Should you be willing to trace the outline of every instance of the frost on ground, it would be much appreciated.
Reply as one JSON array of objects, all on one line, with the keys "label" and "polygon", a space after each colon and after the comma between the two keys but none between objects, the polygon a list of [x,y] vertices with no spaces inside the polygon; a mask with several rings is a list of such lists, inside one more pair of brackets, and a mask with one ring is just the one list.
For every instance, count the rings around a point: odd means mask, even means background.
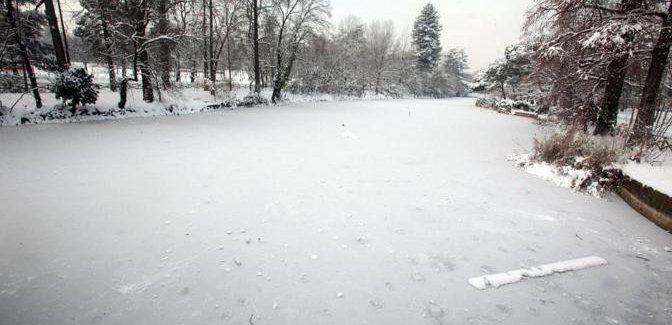
[{"label": "frost on ground", "polygon": [[501,286],[516,283],[526,279],[536,278],[548,276],[555,274],[581,270],[598,266],[606,265],[607,261],[600,257],[592,256],[589,257],[547,264],[536,267],[525,268],[508,272],[471,278],[467,281],[473,286],[478,289],[497,288]]},{"label": "frost on ground", "polygon": [[[474,108],[474,99],[308,103],[174,116],[0,129],[0,324],[250,324],[453,324],[668,324],[672,314],[672,238],[616,197],[609,200],[573,193],[520,170],[505,158],[519,146],[531,146],[538,128],[533,121]],[[494,290],[476,290],[465,279],[582,256],[600,256],[610,262],[605,266],[524,281]]]}]

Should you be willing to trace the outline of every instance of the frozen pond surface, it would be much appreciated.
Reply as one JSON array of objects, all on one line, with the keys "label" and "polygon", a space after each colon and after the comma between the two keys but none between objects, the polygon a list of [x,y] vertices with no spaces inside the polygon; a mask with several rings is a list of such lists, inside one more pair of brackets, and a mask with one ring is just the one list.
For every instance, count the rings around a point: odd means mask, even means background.
[{"label": "frozen pond surface", "polygon": [[[521,324],[669,324],[672,317],[672,252],[672,237],[642,217],[615,196],[599,199],[562,189],[514,167],[507,155],[530,148],[537,128],[531,120],[501,115],[473,107],[474,99],[414,100],[305,104],[169,117],[0,129],[0,324]],[[609,261],[609,265],[524,281],[495,289],[477,290],[466,281],[471,277],[596,255]]]}]

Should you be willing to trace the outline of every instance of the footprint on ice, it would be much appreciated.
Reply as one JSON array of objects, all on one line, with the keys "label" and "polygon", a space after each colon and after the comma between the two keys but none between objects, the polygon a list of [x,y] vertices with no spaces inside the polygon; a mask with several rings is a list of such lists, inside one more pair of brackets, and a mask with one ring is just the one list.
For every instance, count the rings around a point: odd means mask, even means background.
[{"label": "footprint on ice", "polygon": [[369,305],[374,308],[377,309],[381,309],[383,306],[383,304],[379,299],[373,298],[369,300]]},{"label": "footprint on ice", "polygon": [[413,271],[410,276],[413,281],[418,282],[425,282],[426,280],[425,276],[421,273],[417,271]]},{"label": "footprint on ice", "polygon": [[361,245],[368,245],[369,243],[369,241],[366,237],[362,236],[361,236],[356,239],[356,241]]},{"label": "footprint on ice", "polygon": [[429,303],[425,308],[424,313],[424,317],[433,319],[439,323],[439,324],[443,324],[443,320],[446,316],[446,312],[442,307],[437,305],[433,303]]},{"label": "footprint on ice", "polygon": [[511,311],[511,307],[503,304],[496,304],[495,306],[500,312],[505,313],[509,313]]},{"label": "footprint on ice", "polygon": [[353,139],[353,140],[358,138],[357,136],[352,133],[348,131],[341,133],[341,137],[348,139]]}]

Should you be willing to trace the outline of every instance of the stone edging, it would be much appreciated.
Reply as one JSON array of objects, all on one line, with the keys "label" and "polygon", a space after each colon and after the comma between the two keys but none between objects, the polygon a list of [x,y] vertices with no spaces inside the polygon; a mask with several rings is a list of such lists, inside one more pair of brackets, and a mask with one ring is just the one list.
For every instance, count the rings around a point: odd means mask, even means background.
[{"label": "stone edging", "polygon": [[672,198],[654,189],[644,185],[635,179],[626,178],[622,182],[618,189],[619,195],[632,207],[637,211],[656,224],[667,231],[672,233]]}]

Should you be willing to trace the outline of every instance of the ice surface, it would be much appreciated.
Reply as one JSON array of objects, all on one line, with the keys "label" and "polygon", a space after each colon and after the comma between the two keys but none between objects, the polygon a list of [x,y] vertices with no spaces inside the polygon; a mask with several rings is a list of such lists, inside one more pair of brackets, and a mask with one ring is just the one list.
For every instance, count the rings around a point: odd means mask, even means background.
[{"label": "ice surface", "polygon": [[[360,324],[609,324],[669,324],[672,308],[672,255],[662,249],[672,246],[672,237],[635,212],[615,195],[600,199],[569,191],[521,170],[505,159],[522,146],[529,152],[537,127],[533,121],[474,108],[474,99],[451,99],[289,104],[281,106],[140,119],[0,128],[0,324],[250,324]],[[607,266],[531,280],[493,290],[475,290],[465,279],[582,256],[599,256],[609,261]],[[358,139],[341,137],[347,130]]]}]

